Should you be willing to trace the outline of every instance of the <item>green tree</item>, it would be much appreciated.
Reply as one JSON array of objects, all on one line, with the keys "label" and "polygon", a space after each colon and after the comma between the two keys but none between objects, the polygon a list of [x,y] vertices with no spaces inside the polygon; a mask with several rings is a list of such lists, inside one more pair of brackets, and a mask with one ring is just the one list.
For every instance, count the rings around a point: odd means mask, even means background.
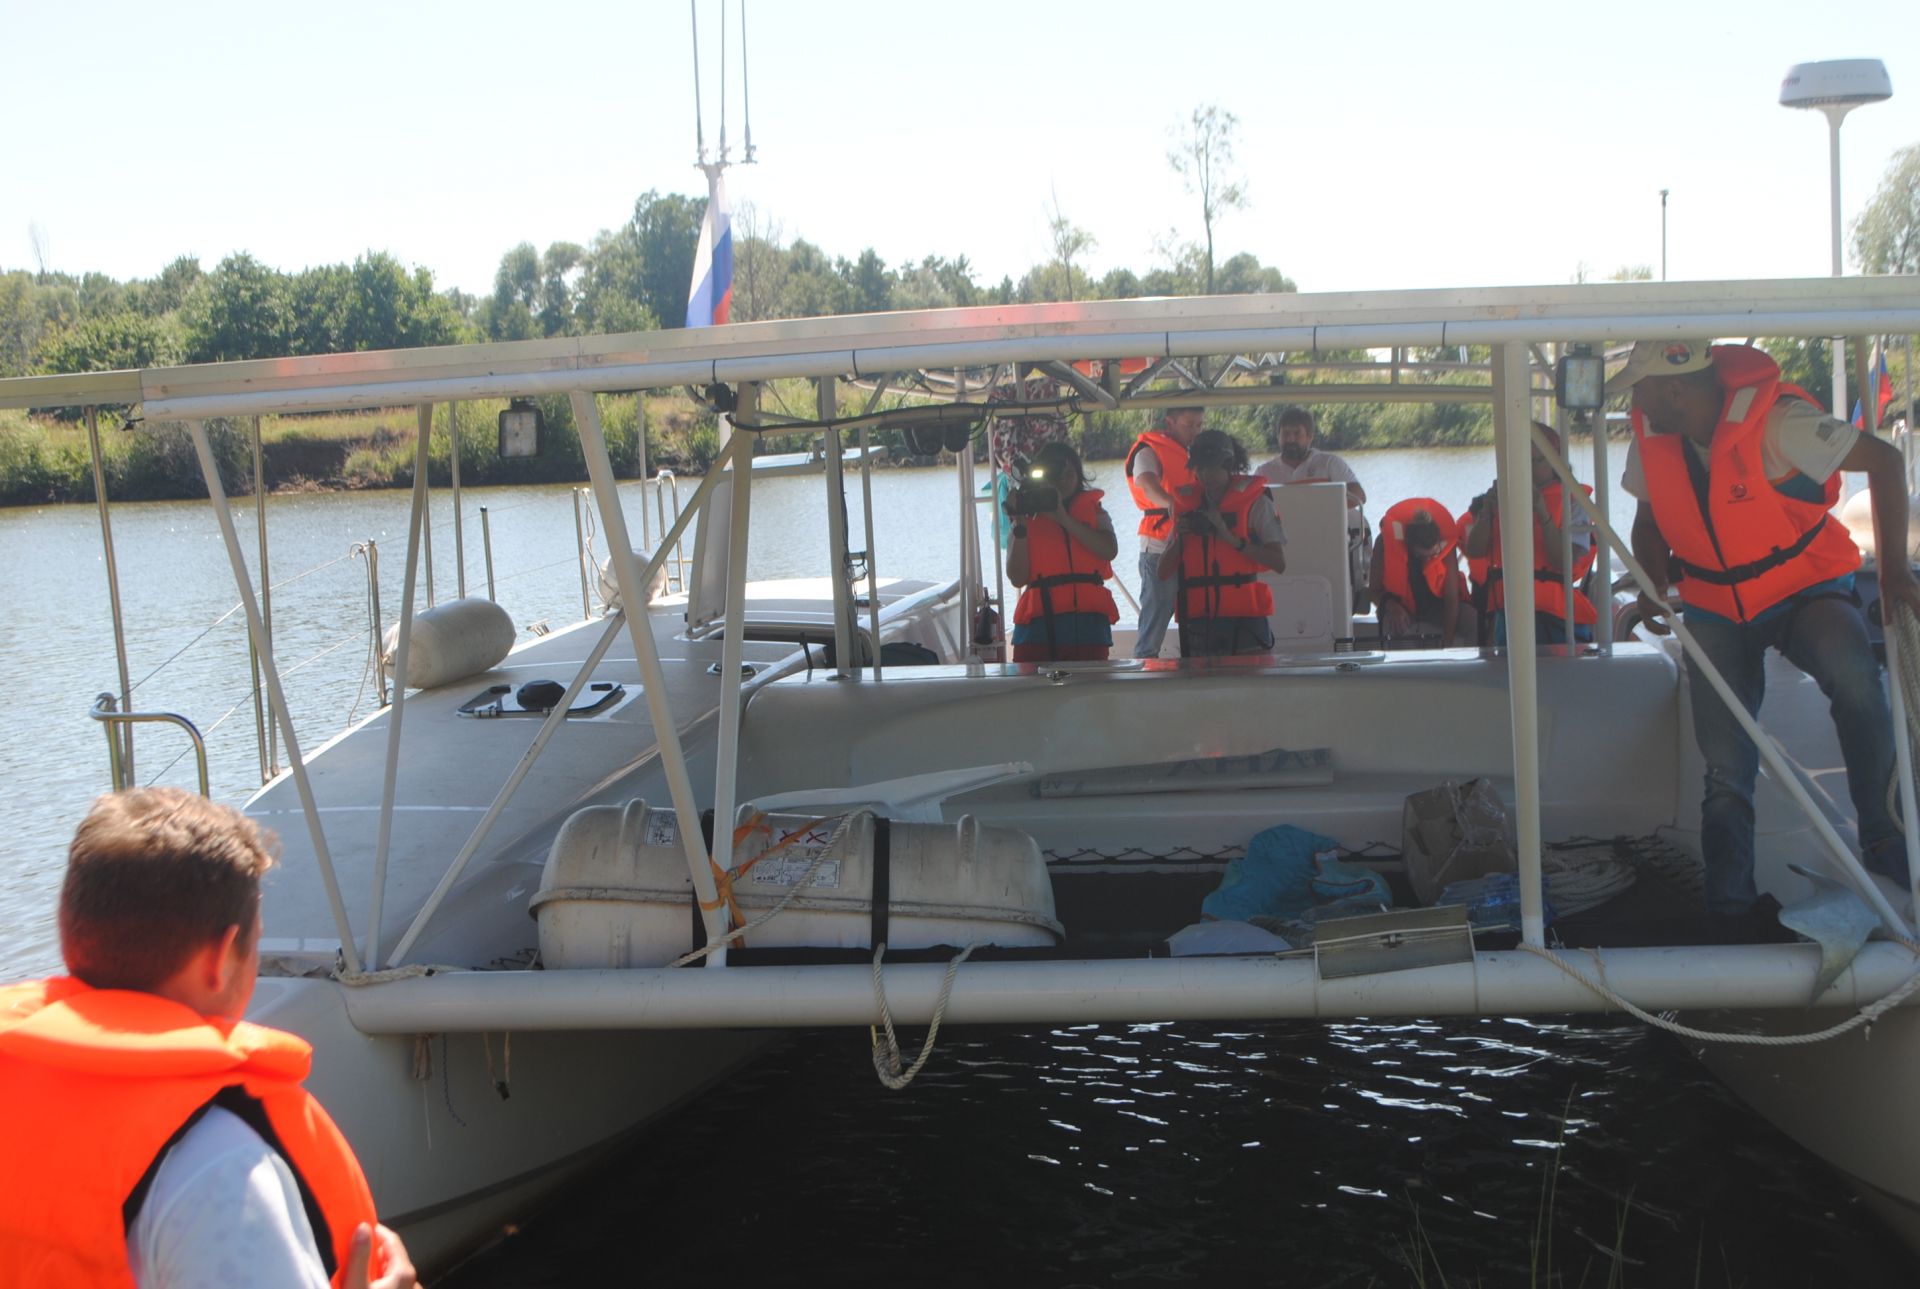
[{"label": "green tree", "polygon": [[185,346],[187,361],[206,362],[281,356],[291,352],[292,321],[286,278],[243,252],[227,257],[195,287],[182,308],[186,331]]},{"label": "green tree", "polygon": [[586,249],[576,243],[561,241],[552,243],[541,257],[537,317],[542,333],[548,336],[575,334],[576,285],[586,258]]},{"label": "green tree", "polygon": [[59,373],[140,369],[178,364],[181,356],[180,336],[167,322],[128,310],[87,317],[52,337],[41,350],[40,365],[45,372]]},{"label": "green tree", "polygon": [[1214,294],[1214,224],[1229,211],[1245,209],[1248,203],[1244,182],[1234,172],[1234,147],[1238,124],[1236,115],[1212,104],[1194,109],[1188,122],[1174,130],[1174,144],[1167,153],[1168,163],[1180,177],[1187,192],[1200,198],[1204,238],[1204,293]]},{"label": "green tree", "polygon": [[694,198],[678,194],[661,195],[651,189],[636,201],[633,225],[640,255],[641,304],[666,327],[684,326],[694,259],[707,202],[705,197]]},{"label": "green tree", "polygon": [[847,307],[850,312],[865,313],[885,311],[891,307],[894,275],[889,272],[880,256],[871,248],[866,248],[852,265],[843,271],[847,281]]},{"label": "green tree", "polygon": [[[1054,256],[1053,266],[1059,270],[1056,280],[1061,294],[1051,297],[1071,301],[1087,293],[1076,289],[1074,259],[1098,246],[1097,241],[1089,231],[1074,224],[1061,212],[1056,191],[1053,195],[1053,207],[1047,218],[1050,239]],[[1079,276],[1083,283],[1087,279],[1083,271]]]},{"label": "green tree", "polygon": [[32,273],[17,270],[0,274],[0,378],[29,374],[36,363],[43,327]]},{"label": "green tree", "polygon": [[1896,151],[1876,194],[1852,225],[1852,250],[1863,272],[1870,274],[1920,274],[1920,142]]},{"label": "green tree", "polygon": [[1250,253],[1243,252],[1230,258],[1221,266],[1217,282],[1217,291],[1222,294],[1288,293],[1296,290],[1295,283],[1274,267],[1261,265],[1257,257]]},{"label": "green tree", "polygon": [[575,325],[581,334],[610,334],[656,329],[660,322],[643,304],[644,266],[637,233],[631,222],[613,230],[602,230],[588,248],[576,286]]}]

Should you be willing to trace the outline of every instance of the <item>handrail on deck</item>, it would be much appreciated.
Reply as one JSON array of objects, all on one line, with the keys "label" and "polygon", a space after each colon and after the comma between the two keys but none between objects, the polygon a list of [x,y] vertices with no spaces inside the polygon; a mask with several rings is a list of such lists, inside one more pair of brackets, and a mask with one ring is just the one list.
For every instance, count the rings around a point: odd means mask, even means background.
[{"label": "handrail on deck", "polygon": [[140,723],[163,723],[174,724],[185,730],[192,743],[196,758],[200,796],[210,797],[208,765],[204,737],[194,723],[179,714],[160,712],[121,712],[116,710],[117,700],[111,692],[99,693],[87,714],[104,726],[109,747],[112,789],[117,792],[133,786],[122,756],[122,744],[117,735],[117,727]]}]

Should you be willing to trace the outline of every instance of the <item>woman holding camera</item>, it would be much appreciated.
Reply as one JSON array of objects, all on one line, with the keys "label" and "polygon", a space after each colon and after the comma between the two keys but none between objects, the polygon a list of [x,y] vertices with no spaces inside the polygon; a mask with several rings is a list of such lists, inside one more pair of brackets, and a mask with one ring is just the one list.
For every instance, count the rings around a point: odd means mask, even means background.
[{"label": "woman holding camera", "polygon": [[1188,466],[1196,481],[1175,494],[1180,513],[1175,537],[1161,557],[1158,573],[1161,579],[1178,578],[1177,609],[1182,657],[1269,653],[1274,645],[1269,619],[1274,607],[1270,589],[1259,579],[1263,571],[1283,572],[1285,538],[1263,478],[1249,474],[1246,449],[1223,431],[1207,430],[1196,436],[1189,447]]},{"label": "woman holding camera", "polygon": [[1049,442],[1039,449],[1004,503],[1012,531],[1007,556],[1007,580],[1023,590],[1015,609],[1012,641],[1014,662],[1106,660],[1112,644],[1111,626],[1119,617],[1115,601],[1104,583],[1113,576],[1111,562],[1119,549],[1112,522],[1100,504],[1104,492],[1088,487],[1079,452],[1065,442]]}]

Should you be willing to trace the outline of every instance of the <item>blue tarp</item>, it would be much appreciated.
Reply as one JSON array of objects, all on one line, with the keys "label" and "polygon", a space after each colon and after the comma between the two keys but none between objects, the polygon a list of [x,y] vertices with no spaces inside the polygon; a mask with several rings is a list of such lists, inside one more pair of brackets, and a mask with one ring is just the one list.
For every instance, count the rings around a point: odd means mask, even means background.
[{"label": "blue tarp", "polygon": [[1254,836],[1244,856],[1230,861],[1220,886],[1203,900],[1202,913],[1220,920],[1246,920],[1254,917],[1295,918],[1318,906],[1347,901],[1391,903],[1385,881],[1369,869],[1339,860],[1339,842],[1292,825],[1277,825]]}]

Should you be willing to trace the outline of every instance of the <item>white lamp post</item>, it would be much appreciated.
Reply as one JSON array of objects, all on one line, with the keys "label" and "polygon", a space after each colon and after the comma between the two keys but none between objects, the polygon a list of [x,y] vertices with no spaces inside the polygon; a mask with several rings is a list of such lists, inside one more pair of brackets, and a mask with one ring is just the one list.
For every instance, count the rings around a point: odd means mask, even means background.
[{"label": "white lamp post", "polygon": [[[1843,274],[1839,133],[1843,119],[1853,108],[1891,98],[1890,78],[1882,62],[1876,59],[1848,59],[1803,63],[1790,68],[1782,82],[1779,99],[1782,106],[1820,109],[1827,117],[1830,128],[1831,219],[1832,276],[1839,277]],[[1833,391],[1831,414],[1844,418],[1847,413],[1843,340],[1837,337],[1832,340]]]}]

